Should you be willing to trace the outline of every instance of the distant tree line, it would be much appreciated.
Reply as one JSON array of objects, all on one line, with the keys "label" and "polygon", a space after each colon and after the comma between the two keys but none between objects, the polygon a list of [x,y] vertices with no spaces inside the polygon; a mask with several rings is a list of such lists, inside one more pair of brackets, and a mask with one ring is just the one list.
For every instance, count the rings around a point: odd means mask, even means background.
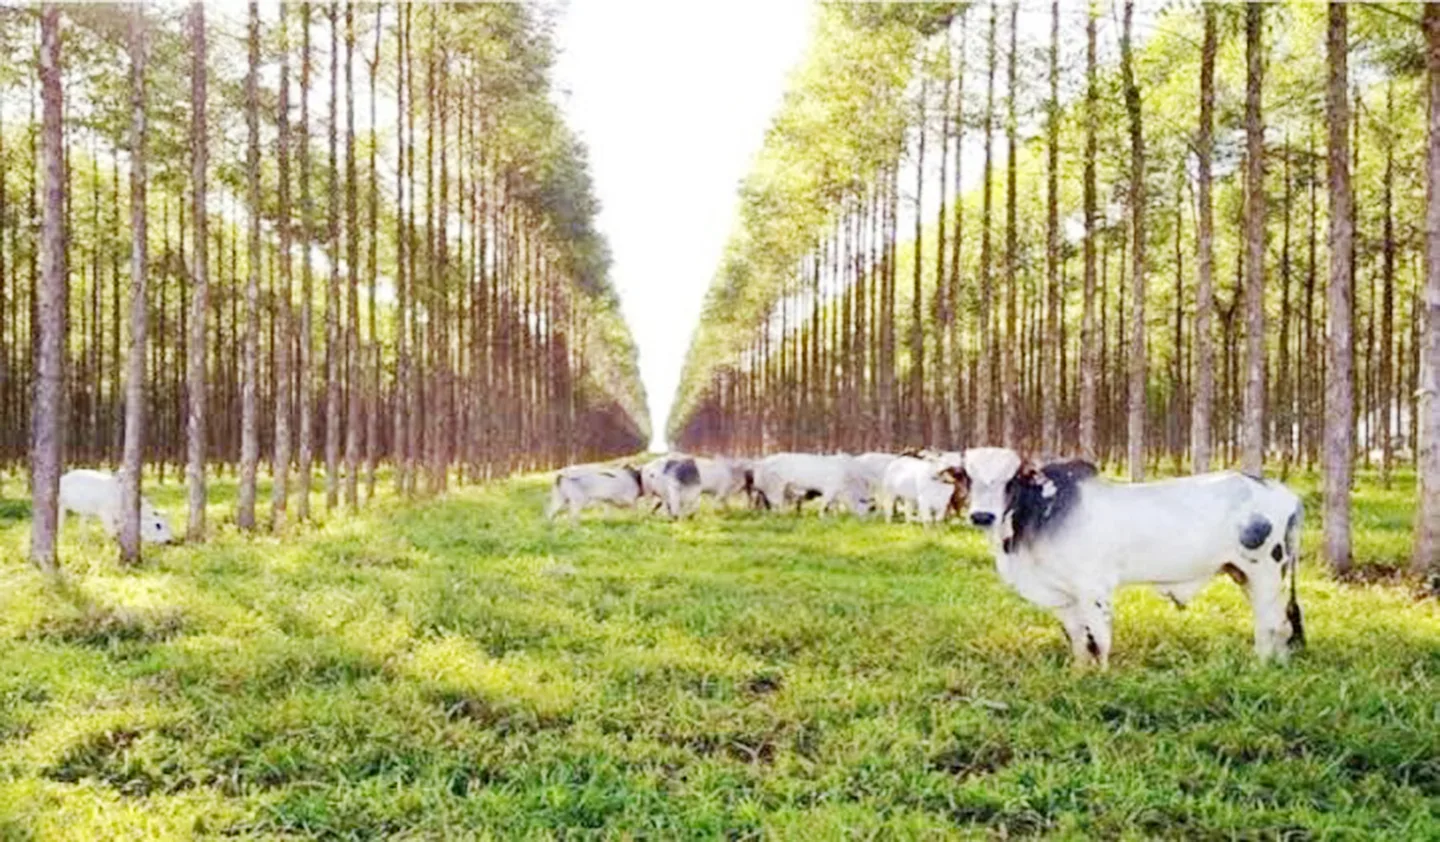
[{"label": "distant tree line", "polygon": [[[31,557],[44,568],[54,566],[54,489],[65,464],[109,464],[137,485],[143,466],[189,483],[189,538],[204,539],[207,473],[234,471],[240,484],[235,520],[240,527],[284,529],[288,520],[308,518],[313,476],[321,472],[326,510],[357,507],[376,492],[378,464],[392,464],[395,486],[404,494],[443,492],[452,475],[465,482],[636,451],[650,437],[633,343],[619,312],[583,148],[550,101],[552,49],[544,10],[523,4],[281,3],[277,18],[263,20],[254,1],[240,20],[198,3],[184,9],[115,4],[18,6],[0,10],[0,466],[31,464],[36,513]],[[256,500],[260,467],[272,476],[270,500]],[[138,541],[122,532],[123,556],[138,558]]]},{"label": "distant tree line", "polygon": [[[1420,483],[1413,566],[1440,572],[1440,221],[1440,34],[1436,7],[1425,4],[1172,4],[1142,8],[1121,0],[1112,4],[919,4],[894,7],[827,5],[819,14],[816,36],[741,190],[740,219],[709,292],[667,427],[673,440],[696,452],[893,449],[910,444],[1003,444],[1037,455],[1076,454],[1122,466],[1134,480],[1160,469],[1325,467],[1326,555],[1337,571],[1351,566],[1348,495],[1355,463],[1376,467],[1387,486],[1397,464],[1415,463]],[[1022,41],[1021,15],[1049,24],[1043,44]]]}]

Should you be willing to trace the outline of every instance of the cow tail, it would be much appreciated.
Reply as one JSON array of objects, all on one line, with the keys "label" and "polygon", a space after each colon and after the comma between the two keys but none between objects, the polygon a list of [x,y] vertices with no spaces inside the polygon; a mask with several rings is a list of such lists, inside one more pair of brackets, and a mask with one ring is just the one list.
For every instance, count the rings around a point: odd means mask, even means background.
[{"label": "cow tail", "polygon": [[1291,634],[1288,644],[1291,649],[1296,650],[1303,649],[1305,644],[1302,612],[1298,599],[1298,589],[1300,534],[1304,513],[1303,503],[1298,501],[1287,525],[1285,540],[1290,576],[1290,595],[1285,614],[1291,626]]}]

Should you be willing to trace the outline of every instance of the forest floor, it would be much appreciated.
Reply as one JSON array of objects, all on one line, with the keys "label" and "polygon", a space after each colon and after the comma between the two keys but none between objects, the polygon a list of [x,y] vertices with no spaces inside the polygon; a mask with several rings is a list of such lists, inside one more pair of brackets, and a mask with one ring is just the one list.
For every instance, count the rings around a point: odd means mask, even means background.
[{"label": "forest floor", "polygon": [[[208,545],[153,548],[139,570],[121,570],[99,527],[72,522],[63,540],[64,585],[49,584],[22,560],[29,524],[26,504],[0,501],[0,839],[544,836],[581,831],[630,836],[903,837],[980,834],[1215,838],[1328,835],[1417,839],[1440,835],[1440,605],[1415,598],[1415,583],[1378,574],[1339,584],[1318,565],[1314,477],[1300,477],[1310,515],[1301,590],[1310,647],[1287,666],[1259,666],[1250,652],[1250,614],[1239,589],[1222,577],[1185,612],[1144,588],[1125,591],[1117,606],[1115,659],[1109,674],[1072,672],[1060,627],[1001,583],[976,531],[707,511],[680,525],[625,512],[590,513],[578,528],[543,521],[544,480],[527,478],[407,506],[385,496],[364,513],[276,538],[244,538],[222,524]],[[1405,561],[1414,478],[1382,492],[1368,475],[1356,496],[1356,548],[1369,571]],[[181,525],[184,489],[172,482],[149,493]],[[215,482],[214,520],[228,519],[234,483]]]}]

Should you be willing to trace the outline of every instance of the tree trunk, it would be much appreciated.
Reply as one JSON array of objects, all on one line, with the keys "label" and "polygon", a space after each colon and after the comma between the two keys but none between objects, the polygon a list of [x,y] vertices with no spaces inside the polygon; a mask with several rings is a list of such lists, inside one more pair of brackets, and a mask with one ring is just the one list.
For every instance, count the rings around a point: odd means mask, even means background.
[{"label": "tree trunk", "polygon": [[1204,6],[1204,40],[1202,50],[1200,85],[1200,123],[1197,138],[1198,176],[1198,212],[1196,313],[1194,339],[1196,380],[1191,413],[1191,444],[1192,470],[1197,473],[1207,473],[1211,467],[1211,424],[1214,396],[1213,313],[1214,309],[1213,262],[1214,258],[1213,235],[1212,162],[1215,91],[1214,81],[1217,46],[1215,5],[1207,2]]},{"label": "tree trunk", "polygon": [[1005,332],[1001,347],[1001,364],[1002,393],[1001,404],[1002,440],[1005,447],[1019,449],[1018,424],[1021,407],[1020,375],[1016,363],[1016,353],[1022,343],[1017,331],[1018,254],[1017,183],[1017,118],[1018,0],[1012,0],[1010,9],[1006,135],[1007,147],[1006,178],[1007,201],[1006,209],[1005,278]]},{"label": "tree trunk", "polygon": [[292,327],[291,318],[293,296],[289,151],[289,104],[290,88],[289,75],[288,4],[282,0],[280,7],[280,76],[279,105],[277,114],[278,130],[279,257],[282,288],[276,306],[276,334],[274,382],[276,386],[274,398],[274,441],[272,477],[272,530],[277,532],[283,531],[288,505],[288,484],[291,456],[290,418],[292,413],[290,401]]},{"label": "tree trunk", "polygon": [[991,1],[988,33],[987,90],[984,123],[984,168],[982,194],[980,273],[980,293],[978,297],[978,361],[976,379],[976,396],[973,412],[975,416],[976,444],[987,445],[992,443],[990,426],[995,345],[990,305],[993,293],[992,266],[993,259],[991,237],[993,191],[992,187],[993,149],[994,83],[996,64],[996,34],[997,12],[994,0]]},{"label": "tree trunk", "polygon": [[1145,150],[1143,136],[1140,95],[1133,68],[1131,41],[1131,29],[1134,0],[1125,0],[1122,37],[1120,41],[1123,84],[1131,145],[1131,168],[1129,194],[1133,237],[1131,277],[1132,290],[1131,341],[1128,349],[1129,381],[1127,432],[1128,444],[1127,452],[1130,480],[1137,481],[1143,480],[1145,469],[1144,460],[1147,368],[1145,326],[1146,269],[1145,262]]},{"label": "tree trunk", "polygon": [[40,8],[41,38],[39,65],[43,118],[40,141],[43,158],[43,216],[40,247],[41,254],[40,279],[33,301],[36,332],[31,431],[32,522],[30,558],[43,572],[54,574],[57,570],[56,548],[59,480],[62,467],[62,441],[65,434],[65,421],[61,413],[64,382],[63,325],[66,277],[64,259],[65,233],[63,227],[64,183],[61,66],[61,24],[59,7],[47,3]]},{"label": "tree trunk", "polygon": [[1242,470],[1257,477],[1262,474],[1265,448],[1265,342],[1264,279],[1265,217],[1263,120],[1261,110],[1263,70],[1261,37],[1263,28],[1263,5],[1253,3],[1246,6],[1246,39],[1247,73],[1245,118],[1247,146],[1246,161],[1246,277],[1245,290],[1246,328],[1246,374],[1243,411]]},{"label": "tree trunk", "polygon": [[339,469],[342,425],[340,385],[345,351],[340,318],[344,303],[340,289],[340,267],[341,253],[339,213],[340,198],[338,148],[338,97],[340,48],[338,2],[333,0],[329,5],[330,43],[330,88],[328,138],[327,238],[330,269],[327,288],[325,314],[326,342],[326,423],[325,456],[326,467],[325,496],[327,512],[333,512],[339,503]]},{"label": "tree trunk", "polygon": [[359,234],[357,212],[357,187],[354,142],[354,1],[347,0],[345,7],[345,99],[346,103],[345,150],[346,169],[345,212],[346,269],[348,298],[347,321],[344,331],[345,379],[348,391],[345,451],[345,501],[352,511],[359,509],[358,478],[360,470],[361,436],[363,426],[361,358],[359,351]]},{"label": "tree trunk", "polygon": [[[1083,210],[1085,231],[1083,248],[1084,272],[1084,293],[1080,349],[1079,448],[1081,457],[1095,462],[1099,456],[1097,433],[1097,381],[1101,374],[1103,356],[1098,355],[1096,332],[1096,230],[1097,198],[1096,169],[1099,96],[1097,79],[1096,34],[1097,4],[1092,0],[1088,6],[1086,36],[1086,86],[1084,120],[1084,139]],[[1104,291],[1100,295],[1100,310],[1104,311]],[[1100,332],[1102,338],[1105,334],[1103,327]]]},{"label": "tree trunk", "polygon": [[928,443],[932,439],[928,428],[925,400],[924,359],[924,325],[922,301],[923,245],[923,229],[924,225],[923,198],[928,85],[929,81],[928,69],[923,67],[918,112],[918,141],[915,210],[915,233],[911,311],[910,362],[910,418],[907,426],[914,441]]},{"label": "tree trunk", "polygon": [[[1324,466],[1324,542],[1326,559],[1336,574],[1345,574],[1351,568],[1350,499],[1353,448],[1352,343],[1353,278],[1351,273],[1353,225],[1349,161],[1349,106],[1347,96],[1347,6],[1334,1],[1329,5],[1327,103],[1330,211],[1329,216],[1330,275],[1328,285],[1328,312]],[[1432,208],[1426,220],[1440,224],[1440,216]],[[1432,165],[1439,151],[1432,136],[1431,149]],[[1440,534],[1440,517],[1434,517],[1436,532]],[[1427,12],[1427,21],[1435,20],[1433,14]],[[1434,61],[1435,49],[1429,54]]]},{"label": "tree trunk", "polygon": [[130,189],[131,197],[131,234],[130,332],[126,364],[125,427],[122,469],[120,473],[120,559],[122,564],[137,564],[140,560],[140,503],[145,431],[147,300],[146,291],[147,252],[146,165],[146,111],[145,86],[146,43],[144,5],[137,3],[131,10],[129,25],[131,131]]},{"label": "tree trunk", "polygon": [[194,286],[191,301],[188,344],[187,483],[188,509],[187,540],[194,543],[203,540],[205,529],[208,375],[206,358],[207,353],[209,301],[208,260],[208,218],[206,180],[207,161],[206,90],[207,77],[204,2],[194,2],[190,8],[191,60],[191,109],[190,142],[194,242],[190,272]]},{"label": "tree trunk", "polygon": [[[380,448],[380,424],[382,349],[377,327],[378,246],[379,236],[378,199],[379,193],[377,161],[378,137],[372,137],[369,155],[368,229],[369,233],[368,280],[369,392],[370,405],[366,420],[366,500],[374,499],[376,483],[376,465]],[[378,126],[377,113],[377,77],[380,65],[383,28],[382,21],[383,5],[377,3],[375,7],[375,41],[373,58],[369,68],[369,100],[370,124],[373,134]]]},{"label": "tree trunk", "polygon": [[1386,95],[1385,161],[1383,191],[1384,218],[1383,222],[1382,307],[1382,324],[1380,334],[1379,390],[1378,399],[1380,413],[1379,426],[1382,453],[1381,472],[1382,483],[1385,488],[1390,488],[1393,462],[1394,435],[1392,430],[1394,383],[1394,329],[1395,241],[1393,219],[1394,142],[1395,123],[1392,84],[1387,82]]},{"label": "tree trunk", "polygon": [[261,257],[260,234],[259,140],[258,116],[259,16],[257,0],[249,0],[249,60],[246,81],[246,116],[248,140],[247,169],[249,236],[243,336],[240,479],[237,502],[237,526],[244,531],[255,527],[256,472],[258,460],[257,384],[259,268]]},{"label": "tree trunk", "polygon": [[1440,397],[1440,318],[1440,6],[1426,4],[1423,14],[1429,106],[1426,179],[1424,321],[1420,340],[1422,344],[1419,397],[1419,481],[1420,489],[1412,564],[1415,571],[1430,578],[1429,586],[1432,591],[1440,590]]},{"label": "tree trunk", "polygon": [[1059,222],[1058,214],[1059,168],[1059,124],[1060,116],[1059,93],[1059,0],[1053,0],[1051,10],[1051,35],[1049,75],[1050,91],[1047,124],[1047,166],[1046,285],[1044,326],[1039,349],[1041,372],[1040,396],[1042,417],[1040,451],[1044,456],[1059,452],[1057,406],[1061,389],[1057,374],[1059,320],[1064,317],[1061,309]]}]

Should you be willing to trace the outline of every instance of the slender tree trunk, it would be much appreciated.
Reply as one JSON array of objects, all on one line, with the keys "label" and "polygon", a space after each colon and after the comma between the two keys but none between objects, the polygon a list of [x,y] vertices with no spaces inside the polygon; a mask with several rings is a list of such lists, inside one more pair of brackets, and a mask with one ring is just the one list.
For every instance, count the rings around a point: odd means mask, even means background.
[{"label": "slender tree trunk", "polygon": [[1422,350],[1419,383],[1419,497],[1412,564],[1416,572],[1430,577],[1429,589],[1440,592],[1440,397],[1440,318],[1440,6],[1426,4],[1423,14],[1429,106],[1426,177],[1424,320],[1421,336]]},{"label": "slender tree trunk", "polygon": [[340,289],[340,266],[341,252],[339,215],[340,197],[338,147],[338,98],[340,45],[338,3],[334,0],[328,6],[330,30],[330,90],[328,132],[327,238],[330,268],[326,297],[325,319],[326,335],[326,429],[325,450],[326,472],[325,488],[326,510],[330,513],[339,506],[339,469],[342,425],[340,383],[345,353],[340,318],[344,303]]},{"label": "slender tree trunk", "polygon": [[997,8],[991,0],[988,32],[987,89],[984,123],[984,169],[982,195],[980,274],[980,293],[978,297],[978,363],[975,381],[977,392],[973,411],[976,418],[976,445],[992,444],[990,423],[992,404],[993,366],[995,351],[994,331],[991,314],[991,301],[993,294],[992,264],[993,260],[991,238],[993,191],[992,187],[993,151],[994,81],[997,62],[996,49]]},{"label": "slender tree trunk", "polygon": [[278,130],[279,256],[282,289],[276,307],[276,331],[278,337],[275,349],[274,442],[272,480],[272,529],[279,533],[285,526],[291,454],[290,422],[292,411],[290,401],[292,327],[291,316],[293,298],[289,148],[289,104],[290,88],[289,75],[288,4],[282,0],[280,7],[280,85],[277,118]]},{"label": "slender tree trunk", "polygon": [[39,72],[44,117],[39,140],[43,157],[43,216],[40,247],[40,281],[33,296],[36,339],[31,429],[32,523],[30,559],[42,571],[53,574],[58,570],[56,555],[59,481],[62,467],[62,444],[66,425],[62,413],[62,391],[64,386],[63,311],[65,296],[65,233],[63,227],[64,178],[62,117],[64,107],[61,80],[61,23],[58,5],[43,4],[40,14],[41,36]]},{"label": "slender tree trunk", "polygon": [[193,2],[190,9],[191,61],[191,114],[190,133],[191,179],[194,233],[194,242],[190,272],[194,286],[191,302],[188,345],[187,481],[188,501],[187,541],[203,541],[205,530],[208,375],[206,358],[207,352],[209,300],[208,261],[208,220],[206,180],[207,160],[206,91],[207,74],[206,55],[206,32],[203,2]]},{"label": "slender tree trunk", "polygon": [[1020,375],[1016,363],[1016,353],[1022,342],[1017,332],[1018,252],[1017,143],[1018,121],[1017,112],[1018,0],[1012,0],[1010,9],[1006,135],[1007,145],[1006,180],[1007,199],[1006,208],[1005,281],[1005,331],[1001,349],[1001,364],[1002,394],[1001,405],[1002,441],[1005,447],[1019,448],[1018,423],[1022,405]]},{"label": "slender tree trunk", "polygon": [[[1351,568],[1350,499],[1353,447],[1352,344],[1353,314],[1352,242],[1353,234],[1352,199],[1349,168],[1349,105],[1347,97],[1347,6],[1334,1],[1329,5],[1327,105],[1330,209],[1329,218],[1330,274],[1328,286],[1328,312],[1324,466],[1324,540],[1326,560],[1336,574],[1344,574]],[[1440,222],[1433,203],[1426,221],[1434,223]],[[1440,152],[1432,135],[1431,147],[1432,165]],[[1440,517],[1432,517],[1437,527],[1434,534],[1440,533]],[[1426,21],[1437,21],[1432,13],[1427,12]],[[1435,60],[1433,46],[1428,55]],[[1434,22],[1426,33],[1434,32]]]},{"label": "slender tree trunk", "polygon": [[1057,373],[1059,346],[1057,340],[1058,324],[1063,315],[1061,308],[1059,221],[1058,213],[1059,169],[1059,124],[1060,116],[1059,93],[1059,0],[1052,0],[1050,62],[1049,72],[1050,94],[1047,123],[1047,200],[1046,287],[1044,328],[1040,346],[1042,376],[1040,390],[1042,423],[1040,450],[1042,454],[1055,454],[1059,451],[1057,405],[1061,389]]},{"label": "slender tree trunk", "polygon": [[1265,247],[1264,128],[1261,107],[1263,80],[1263,62],[1261,38],[1263,27],[1262,4],[1246,4],[1246,37],[1247,75],[1245,116],[1247,147],[1246,172],[1246,277],[1245,290],[1246,328],[1246,375],[1243,408],[1242,445],[1242,470],[1259,477],[1263,469],[1265,445],[1265,372],[1264,251]]},{"label": "slender tree trunk", "polygon": [[376,485],[376,465],[380,448],[380,421],[382,401],[382,348],[377,325],[378,243],[379,238],[377,153],[379,144],[377,129],[377,78],[380,66],[383,27],[382,22],[383,4],[375,5],[375,41],[373,59],[369,67],[369,107],[372,136],[369,154],[368,241],[368,322],[370,377],[369,393],[370,405],[367,416],[366,443],[366,500],[374,499]]},{"label": "slender tree trunk", "polygon": [[353,512],[359,507],[358,488],[363,424],[361,358],[359,350],[359,236],[357,210],[357,186],[354,141],[354,1],[347,0],[345,7],[345,94],[346,110],[345,143],[345,213],[346,274],[348,296],[347,321],[344,331],[344,365],[348,392],[345,449],[345,501]]},{"label": "slender tree trunk", "polygon": [[394,319],[394,331],[396,339],[396,374],[394,391],[394,437],[393,446],[397,491],[405,495],[410,489],[409,411],[410,369],[408,342],[408,239],[405,221],[408,204],[405,151],[409,63],[408,44],[408,25],[410,6],[406,4],[403,18],[397,6],[397,98],[396,235],[396,291],[397,303]]},{"label": "slender tree trunk", "polygon": [[311,249],[314,243],[313,219],[314,209],[310,186],[310,153],[309,94],[311,77],[310,4],[301,2],[302,32],[302,55],[300,97],[300,135],[298,157],[301,216],[301,302],[298,351],[298,436],[297,447],[298,477],[296,517],[302,521],[308,520],[310,513],[310,492],[313,475],[314,364],[313,359],[313,277],[311,259]]},{"label": "slender tree trunk", "polygon": [[922,304],[923,242],[923,198],[927,108],[929,75],[927,69],[923,68],[918,113],[918,141],[915,210],[915,235],[911,310],[910,363],[910,422],[907,426],[914,440],[927,443],[932,439],[928,428],[925,401],[924,359],[925,355],[923,308]]},{"label": "slender tree trunk", "polygon": [[1197,139],[1198,179],[1198,214],[1196,311],[1194,347],[1196,358],[1196,382],[1192,404],[1191,435],[1192,470],[1198,473],[1209,472],[1211,459],[1211,422],[1214,392],[1213,312],[1214,308],[1213,267],[1213,208],[1211,171],[1213,150],[1214,100],[1214,80],[1217,45],[1215,5],[1207,2],[1204,6],[1204,40],[1202,51],[1200,86],[1200,123]]},{"label": "slender tree trunk", "polygon": [[243,335],[240,480],[237,502],[236,524],[243,530],[252,530],[255,524],[256,473],[259,451],[257,406],[258,307],[261,253],[260,234],[259,139],[258,116],[259,30],[258,3],[254,0],[249,1],[249,60],[246,81],[246,114],[248,139],[247,168],[249,235]]},{"label": "slender tree trunk", "polygon": [[130,332],[126,365],[125,428],[122,469],[120,473],[120,557],[122,564],[137,564],[140,560],[140,504],[145,432],[145,360],[147,333],[146,132],[145,66],[146,62],[146,24],[143,4],[137,3],[131,10],[129,25],[131,132],[130,188],[131,196],[131,233]]},{"label": "slender tree trunk", "polygon": [[[1084,158],[1083,191],[1085,236],[1083,245],[1084,275],[1084,294],[1080,348],[1079,446],[1081,457],[1093,461],[1099,458],[1097,434],[1097,382],[1102,373],[1103,355],[1097,355],[1096,318],[1096,227],[1097,205],[1096,162],[1098,147],[1098,95],[1096,41],[1097,8],[1095,0],[1088,4],[1086,32],[1086,86],[1084,120]],[[1104,291],[1100,295],[1100,310],[1104,310]],[[1100,337],[1106,335],[1102,327]]]},{"label": "slender tree trunk", "polygon": [[1128,117],[1131,146],[1131,166],[1129,196],[1133,240],[1131,278],[1132,289],[1131,340],[1128,350],[1129,385],[1127,429],[1129,474],[1132,482],[1144,479],[1146,392],[1147,369],[1145,324],[1146,271],[1145,260],[1145,149],[1143,136],[1140,95],[1133,68],[1131,41],[1131,29],[1134,0],[1125,0],[1122,36],[1120,40],[1124,96]]},{"label": "slender tree trunk", "polygon": [[951,353],[951,367],[945,374],[946,403],[950,418],[951,441],[948,446],[959,447],[969,440],[960,399],[964,382],[960,373],[964,367],[963,318],[960,305],[961,271],[964,237],[964,211],[962,169],[965,123],[964,92],[964,80],[967,61],[967,6],[960,11],[960,37],[955,80],[954,141],[955,145],[953,183],[954,209],[954,231],[950,254],[950,278],[948,288],[948,309],[952,322],[947,332]]},{"label": "slender tree trunk", "polygon": [[1379,425],[1382,452],[1381,475],[1383,486],[1388,489],[1391,484],[1394,448],[1394,435],[1392,431],[1394,383],[1394,330],[1395,240],[1393,220],[1394,143],[1395,119],[1393,108],[1393,83],[1387,82],[1386,90],[1385,161],[1383,192],[1384,218],[1383,222],[1382,281],[1382,324],[1380,334],[1379,392],[1378,399],[1380,414]]}]

